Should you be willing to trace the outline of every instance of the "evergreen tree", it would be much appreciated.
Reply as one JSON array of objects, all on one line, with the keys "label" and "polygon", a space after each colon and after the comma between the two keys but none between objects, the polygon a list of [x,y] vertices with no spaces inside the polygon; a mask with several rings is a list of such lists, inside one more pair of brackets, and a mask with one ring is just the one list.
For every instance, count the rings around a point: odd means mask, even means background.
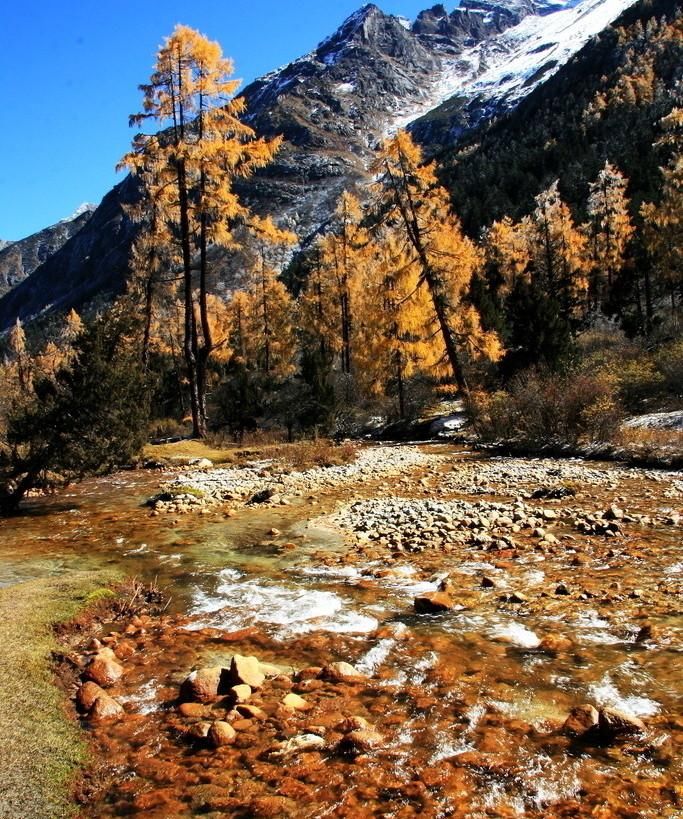
[{"label": "evergreen tree", "polygon": [[127,463],[139,453],[146,440],[149,399],[147,385],[137,350],[136,330],[128,317],[115,307],[109,314],[86,326],[75,341],[73,359],[63,364],[53,376],[36,379],[28,396],[14,406],[8,419],[4,445],[0,445],[0,513],[14,512],[29,489],[50,484],[53,472],[66,482],[91,474],[102,473]]},{"label": "evergreen tree", "polygon": [[662,192],[659,204],[645,203],[641,209],[641,215],[644,219],[646,247],[652,260],[660,282],[669,291],[672,314],[676,314],[677,306],[676,297],[683,289],[683,109],[676,108],[661,121],[666,133],[658,144],[673,148],[671,157],[667,165],[661,168],[662,180]]}]

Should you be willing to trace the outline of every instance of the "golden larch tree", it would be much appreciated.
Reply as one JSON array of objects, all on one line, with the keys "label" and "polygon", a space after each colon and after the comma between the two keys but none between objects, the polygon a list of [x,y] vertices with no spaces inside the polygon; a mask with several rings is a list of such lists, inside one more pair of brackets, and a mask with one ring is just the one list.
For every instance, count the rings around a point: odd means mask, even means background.
[{"label": "golden larch tree", "polygon": [[234,189],[235,180],[246,178],[271,161],[282,140],[257,139],[254,131],[241,120],[246,108],[244,100],[234,96],[240,82],[232,79],[233,62],[223,57],[220,46],[189,27],[179,25],[159,49],[154,71],[148,84],[143,85],[143,112],[131,116],[131,124],[139,125],[148,120],[163,131],[151,134],[139,134],[123,163],[134,172],[152,175],[152,196],[163,210],[163,217],[170,225],[178,246],[182,269],[184,324],[183,350],[190,391],[193,432],[197,438],[207,433],[207,369],[215,344],[209,312],[209,245],[229,246],[235,242],[235,227],[251,216]]},{"label": "golden larch tree", "polygon": [[595,180],[589,185],[588,214],[590,218],[588,233],[590,239],[590,256],[594,272],[593,291],[597,301],[604,299],[605,287],[611,292],[615,278],[624,266],[627,248],[634,231],[629,214],[629,200],[626,193],[628,182],[622,173],[607,161]]},{"label": "golden larch tree", "polygon": [[496,359],[500,354],[500,346],[496,334],[484,332],[475,317],[476,311],[466,303],[472,275],[483,265],[483,253],[463,232],[459,220],[452,212],[447,191],[438,183],[434,163],[424,164],[421,151],[407,132],[399,131],[395,136],[385,142],[374,165],[377,181],[374,187],[377,211],[384,223],[401,231],[404,241],[420,271],[420,286],[425,287],[430,297],[434,316],[454,379],[463,392],[468,391],[463,362],[464,351]]}]

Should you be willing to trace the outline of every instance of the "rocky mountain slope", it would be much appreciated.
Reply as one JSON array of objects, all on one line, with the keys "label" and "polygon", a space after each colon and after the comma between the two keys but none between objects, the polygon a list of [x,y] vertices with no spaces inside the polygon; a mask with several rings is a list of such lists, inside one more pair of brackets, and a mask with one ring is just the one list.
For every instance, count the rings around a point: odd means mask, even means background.
[{"label": "rocky mountain slope", "polygon": [[95,205],[86,204],[79,207],[72,215],[49,227],[16,242],[0,242],[0,297],[28,277],[31,273],[63,247],[69,239],[83,228],[96,208]]},{"label": "rocky mountain slope", "polygon": [[[442,4],[423,12],[412,22],[386,14],[373,4],[364,6],[309,54],[251,84],[244,90],[250,124],[263,135],[283,134],[286,142],[275,162],[239,191],[257,211],[270,213],[301,236],[304,246],[325,224],[342,189],[366,180],[366,168],[379,141],[392,131],[411,124],[429,150],[451,143],[473,127],[514,107],[567,61],[586,42],[634,0],[466,0],[450,14]],[[0,329],[49,309],[68,308],[120,290],[126,275],[126,261],[134,230],[120,206],[135,196],[135,184],[127,179],[110,193],[82,231],[42,265],[32,276],[0,300]]]}]

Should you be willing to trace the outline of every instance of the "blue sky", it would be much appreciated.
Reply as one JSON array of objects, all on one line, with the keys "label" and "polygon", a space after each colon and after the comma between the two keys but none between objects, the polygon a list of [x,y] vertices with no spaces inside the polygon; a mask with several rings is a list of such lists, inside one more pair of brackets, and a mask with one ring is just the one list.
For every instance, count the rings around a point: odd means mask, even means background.
[{"label": "blue sky", "polygon": [[[5,3],[0,24],[0,76],[4,98],[0,111],[0,239],[17,240],[68,215],[84,201],[98,202],[117,180],[114,166],[130,144],[127,115],[140,109],[138,85],[149,77],[157,46],[179,21],[196,28],[219,42],[236,63],[236,75],[246,82],[307,52],[364,3],[358,0],[195,0],[21,0]],[[387,12],[413,18],[421,9],[432,6],[431,0],[388,0],[376,3]]]}]

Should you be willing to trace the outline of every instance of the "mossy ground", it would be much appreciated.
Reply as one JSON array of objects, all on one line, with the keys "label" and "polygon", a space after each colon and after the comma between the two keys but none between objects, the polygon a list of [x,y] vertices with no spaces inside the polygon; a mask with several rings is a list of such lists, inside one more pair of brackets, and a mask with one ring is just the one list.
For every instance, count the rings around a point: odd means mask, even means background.
[{"label": "mossy ground", "polygon": [[108,595],[107,585],[115,577],[83,572],[64,577],[40,579],[0,589],[0,736],[2,744],[0,771],[0,818],[6,819],[55,819],[72,815],[71,788],[76,770],[87,760],[87,748],[84,735],[68,715],[63,694],[55,683],[51,665],[52,653],[58,646],[53,627],[72,618],[81,610]]}]

